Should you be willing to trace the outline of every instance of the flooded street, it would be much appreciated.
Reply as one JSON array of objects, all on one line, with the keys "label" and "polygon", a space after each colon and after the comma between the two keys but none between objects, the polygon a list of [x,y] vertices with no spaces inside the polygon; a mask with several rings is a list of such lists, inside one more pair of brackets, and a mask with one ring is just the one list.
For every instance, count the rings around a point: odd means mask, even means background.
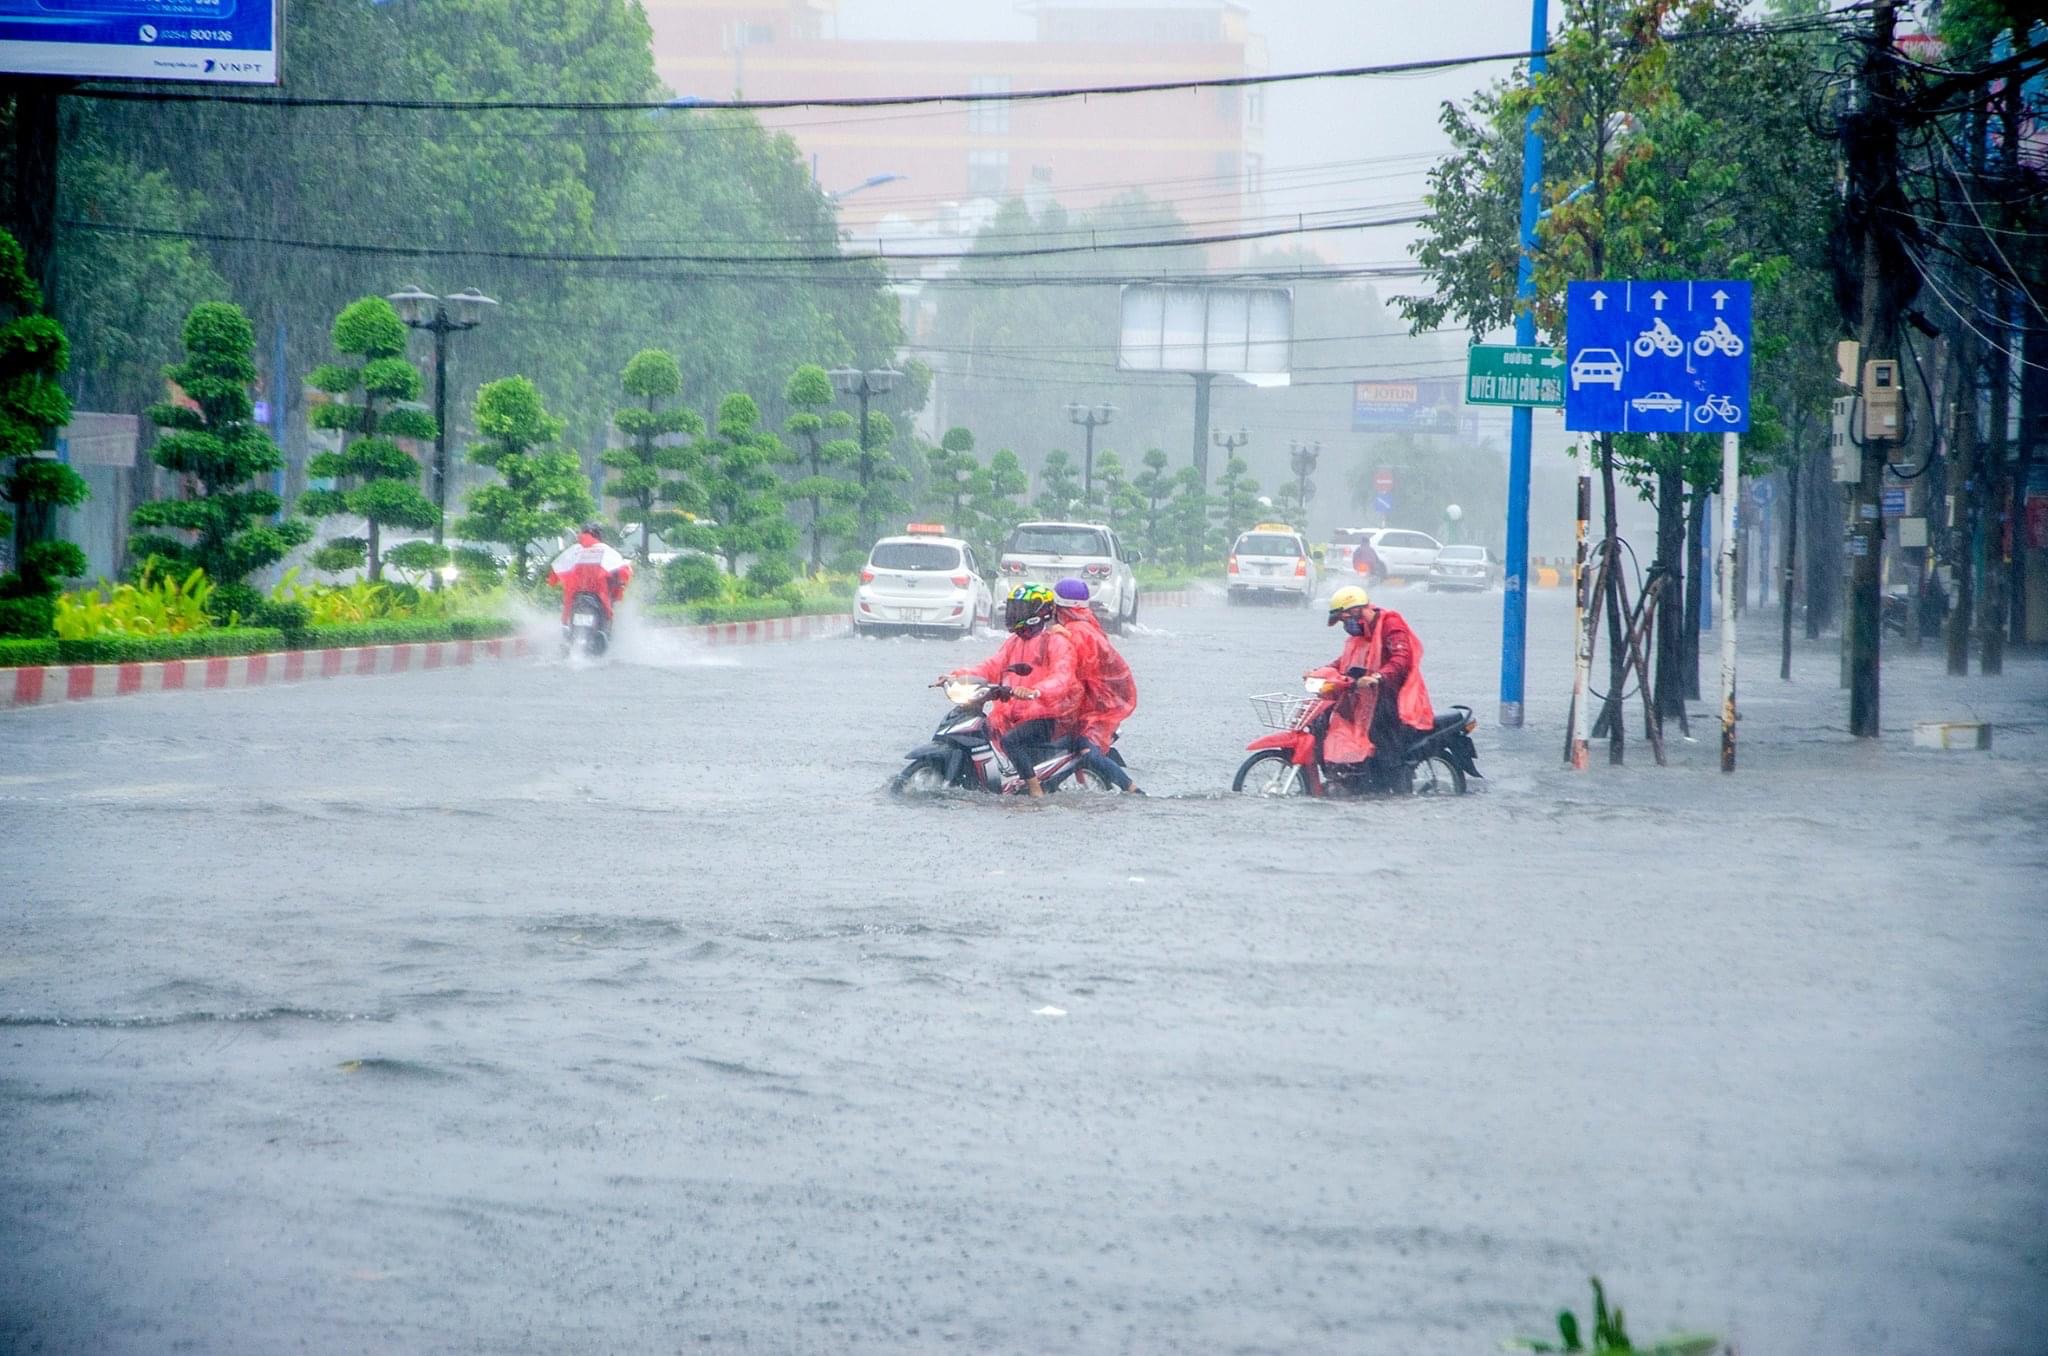
[{"label": "flooded street", "polygon": [[[519,1351],[1483,1351],[1548,1324],[1597,1271],[1627,1307],[1638,1342],[1681,1327],[1722,1333],[1747,1353],[2038,1351],[2048,1274],[2047,684],[2035,659],[1968,688],[1939,681],[1939,652],[1887,661],[1883,746],[1853,746],[1829,648],[1801,651],[1797,684],[1778,683],[1774,616],[1746,632],[1742,771],[1721,777],[1709,724],[1660,771],[1633,741],[1626,768],[1560,769],[1568,597],[1533,597],[1529,728],[1496,729],[1499,597],[1386,592],[1421,635],[1432,697],[1477,709],[1483,790],[1459,801],[1252,803],[1226,791],[1255,725],[1245,695],[1282,688],[1339,648],[1318,611],[1199,605],[1149,611],[1125,646],[1143,695],[1123,742],[1148,799],[893,801],[879,789],[941,712],[926,683],[995,643],[825,640],[710,652],[642,634],[604,668],[528,663],[237,692],[153,695],[0,716],[0,1350],[26,1352]],[[1911,720],[1962,717],[1964,693],[1999,727],[1989,754],[1914,752]]]}]

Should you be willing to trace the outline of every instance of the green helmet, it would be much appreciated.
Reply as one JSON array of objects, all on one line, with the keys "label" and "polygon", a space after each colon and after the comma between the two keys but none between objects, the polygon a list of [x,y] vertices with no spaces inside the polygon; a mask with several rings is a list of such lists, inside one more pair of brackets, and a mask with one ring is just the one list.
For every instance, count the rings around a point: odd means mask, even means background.
[{"label": "green helmet", "polygon": [[1042,584],[1026,584],[1015,587],[1007,597],[1005,608],[1005,625],[1010,632],[1022,636],[1031,636],[1056,618],[1058,600],[1053,590]]}]

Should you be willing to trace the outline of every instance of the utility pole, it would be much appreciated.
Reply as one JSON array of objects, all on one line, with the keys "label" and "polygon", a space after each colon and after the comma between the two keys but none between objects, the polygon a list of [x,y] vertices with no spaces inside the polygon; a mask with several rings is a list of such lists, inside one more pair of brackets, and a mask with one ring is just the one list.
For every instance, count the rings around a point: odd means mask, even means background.
[{"label": "utility pole", "polygon": [[1117,408],[1107,401],[1091,408],[1078,402],[1070,402],[1065,408],[1071,422],[1085,429],[1086,446],[1084,457],[1084,503],[1092,499],[1093,445],[1095,428],[1108,425]]},{"label": "utility pole", "polygon": [[[1898,322],[1892,282],[1886,278],[1879,241],[1897,229],[1884,215],[1899,204],[1895,52],[1896,0],[1872,0],[1873,36],[1864,64],[1864,102],[1851,152],[1851,203],[1862,238],[1860,352],[1868,374],[1871,362],[1896,355]],[[1884,533],[1880,499],[1889,439],[1874,435],[1866,425],[1861,453],[1861,478],[1851,487],[1847,542],[1850,555],[1850,593],[1846,617],[1851,734],[1874,739],[1880,735],[1881,565]]]},{"label": "utility pole", "polygon": [[[1783,559],[1781,593],[1781,680],[1790,682],[1792,675],[1792,635],[1797,563],[1800,499],[1804,455],[1803,450],[1795,457],[1787,476],[1787,523]],[[1803,432],[1804,420],[1795,428]]]}]

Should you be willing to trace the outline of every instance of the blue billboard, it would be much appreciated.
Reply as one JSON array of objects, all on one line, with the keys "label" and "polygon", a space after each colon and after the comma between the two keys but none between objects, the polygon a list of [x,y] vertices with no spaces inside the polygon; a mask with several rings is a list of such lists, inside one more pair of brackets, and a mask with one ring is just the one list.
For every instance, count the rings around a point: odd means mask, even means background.
[{"label": "blue billboard", "polygon": [[281,83],[282,0],[0,0],[0,71],[15,74],[247,84]]}]

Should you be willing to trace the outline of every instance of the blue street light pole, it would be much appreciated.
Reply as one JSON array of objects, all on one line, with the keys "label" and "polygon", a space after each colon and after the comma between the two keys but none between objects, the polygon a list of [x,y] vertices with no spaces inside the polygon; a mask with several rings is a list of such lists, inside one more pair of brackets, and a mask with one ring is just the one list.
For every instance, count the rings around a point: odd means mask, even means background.
[{"label": "blue street light pole", "polygon": [[[1506,538],[1502,644],[1500,722],[1506,727],[1523,726],[1527,619],[1528,526],[1533,432],[1531,406],[1521,405],[1512,410]],[[1532,276],[1542,172],[1542,139],[1535,126],[1539,110],[1532,109],[1525,124],[1515,336],[1519,346],[1535,343]],[[1541,53],[1547,46],[1547,0],[1532,0],[1531,52],[1530,82],[1548,66]]]}]

